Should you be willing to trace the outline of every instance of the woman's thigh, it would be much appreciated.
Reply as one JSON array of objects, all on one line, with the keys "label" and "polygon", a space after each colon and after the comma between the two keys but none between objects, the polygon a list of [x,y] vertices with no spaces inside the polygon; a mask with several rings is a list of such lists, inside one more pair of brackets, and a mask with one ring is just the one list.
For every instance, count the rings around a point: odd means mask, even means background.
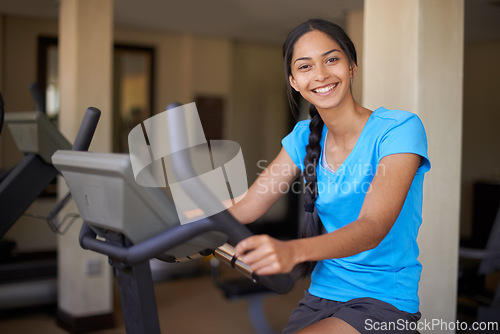
[{"label": "woman's thigh", "polygon": [[331,333],[360,333],[364,334],[371,333],[415,333],[409,328],[396,327],[403,324],[415,323],[420,317],[419,313],[411,314],[400,310],[390,304],[371,298],[358,298],[345,302],[340,302],[328,300],[311,295],[306,291],[305,296],[299,303],[297,308],[292,312],[289,322],[283,332],[284,334],[297,333],[310,333],[324,331]]},{"label": "woman's thigh", "polygon": [[348,334],[360,334],[360,332],[343,320],[335,317],[330,317],[325,319],[324,319],[317,322],[304,328],[296,333],[299,334],[317,334],[326,333],[331,334],[335,333]]}]

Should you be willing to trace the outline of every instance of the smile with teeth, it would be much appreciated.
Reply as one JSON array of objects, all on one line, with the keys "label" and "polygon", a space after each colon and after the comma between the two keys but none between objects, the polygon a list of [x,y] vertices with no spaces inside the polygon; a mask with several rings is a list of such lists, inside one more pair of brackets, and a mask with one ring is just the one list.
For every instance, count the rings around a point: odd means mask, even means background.
[{"label": "smile with teeth", "polygon": [[327,86],[314,89],[313,92],[322,94],[326,93],[330,91],[336,87],[338,83],[334,83],[336,84],[329,85]]}]

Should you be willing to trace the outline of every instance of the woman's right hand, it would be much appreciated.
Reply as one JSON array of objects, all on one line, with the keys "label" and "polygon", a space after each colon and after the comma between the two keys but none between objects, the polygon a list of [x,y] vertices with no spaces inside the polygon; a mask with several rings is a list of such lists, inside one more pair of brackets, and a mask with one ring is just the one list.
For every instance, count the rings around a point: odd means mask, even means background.
[{"label": "woman's right hand", "polygon": [[271,237],[267,235],[256,235],[245,239],[236,245],[236,252],[235,256],[241,261],[250,266],[253,272],[258,275],[264,275],[285,274],[291,272],[295,265],[299,263],[298,254],[294,240],[286,241],[282,241]]}]

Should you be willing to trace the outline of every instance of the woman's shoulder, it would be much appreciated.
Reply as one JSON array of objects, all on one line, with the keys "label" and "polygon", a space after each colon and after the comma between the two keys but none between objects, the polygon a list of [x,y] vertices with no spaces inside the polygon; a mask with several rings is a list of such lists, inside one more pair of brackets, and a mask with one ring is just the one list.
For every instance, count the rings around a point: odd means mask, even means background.
[{"label": "woman's shoulder", "polygon": [[290,135],[298,139],[301,138],[308,138],[310,133],[310,128],[309,128],[311,120],[309,119],[305,119],[307,120],[302,120],[297,122],[292,130],[289,135]]},{"label": "woman's shoulder", "polygon": [[288,135],[283,138],[282,143],[283,147],[292,159],[297,166],[302,169],[302,162],[306,153],[305,147],[308,143],[309,139],[310,129],[309,128],[310,120],[305,120],[297,122],[297,123],[292,131]]},{"label": "woman's shoulder", "polygon": [[304,131],[305,129],[309,130],[309,126],[311,122],[311,120],[309,119],[304,119],[306,120],[301,120],[296,123],[294,127],[293,131]]},{"label": "woman's shoulder", "polygon": [[385,108],[379,108],[373,113],[381,120],[378,124],[379,133],[378,131],[379,140],[377,140],[378,145],[378,153],[379,159],[389,154],[402,153],[416,153],[424,158],[421,166],[416,174],[424,173],[430,169],[430,164],[427,153],[427,138],[425,129],[423,124],[419,117],[414,113],[402,110],[389,110]]},{"label": "woman's shoulder", "polygon": [[418,116],[414,113],[409,111],[396,109],[388,109],[384,107],[380,107],[373,112],[374,116],[375,116],[381,119],[397,123],[403,123],[409,120],[420,120]]},{"label": "woman's shoulder", "polygon": [[287,135],[283,138],[282,143],[285,148],[289,148],[293,146],[299,147],[307,145],[309,139],[310,131],[309,127],[310,121],[308,118],[308,120],[304,120],[297,122],[292,131]]}]

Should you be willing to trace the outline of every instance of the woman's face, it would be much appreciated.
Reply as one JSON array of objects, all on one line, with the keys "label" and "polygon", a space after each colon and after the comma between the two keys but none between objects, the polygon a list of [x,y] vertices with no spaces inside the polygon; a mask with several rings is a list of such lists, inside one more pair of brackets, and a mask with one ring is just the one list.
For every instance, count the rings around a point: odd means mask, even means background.
[{"label": "woman's face", "polygon": [[316,30],[314,30],[305,34],[299,38],[294,47],[291,65],[291,74],[289,78],[291,86],[303,96],[308,101],[318,109],[330,109],[341,105],[347,95],[351,96],[350,87],[350,80],[356,72],[356,66],[350,64],[347,56],[336,42],[326,34]]}]

